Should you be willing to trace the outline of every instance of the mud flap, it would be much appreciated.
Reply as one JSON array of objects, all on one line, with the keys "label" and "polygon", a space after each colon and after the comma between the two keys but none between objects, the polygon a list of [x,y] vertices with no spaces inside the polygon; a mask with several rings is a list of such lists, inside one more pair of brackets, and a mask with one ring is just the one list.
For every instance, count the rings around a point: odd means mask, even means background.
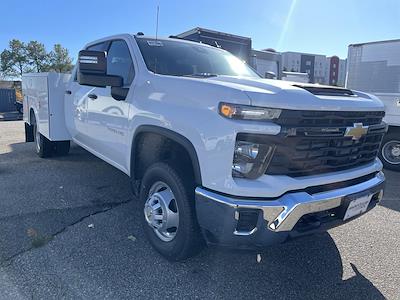
[{"label": "mud flap", "polygon": [[34,140],[33,125],[29,125],[28,123],[25,123],[25,141],[28,142],[33,142]]}]

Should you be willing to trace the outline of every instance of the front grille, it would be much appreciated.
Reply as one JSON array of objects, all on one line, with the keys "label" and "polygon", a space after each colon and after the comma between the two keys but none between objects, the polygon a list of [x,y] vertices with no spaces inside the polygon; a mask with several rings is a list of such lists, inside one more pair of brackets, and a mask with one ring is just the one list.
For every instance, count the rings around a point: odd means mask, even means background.
[{"label": "front grille", "polygon": [[[339,112],[307,111],[294,111],[284,110],[276,123],[283,125],[280,136],[268,137],[268,142],[276,145],[275,151],[265,174],[274,175],[288,175],[294,177],[320,174],[357,167],[374,161],[378,153],[381,141],[386,130],[386,125],[382,124],[383,112]],[[369,125],[367,133],[358,139],[345,135],[347,127],[351,127],[360,122],[364,126]]]},{"label": "front grille", "polygon": [[283,110],[280,116],[276,121],[277,124],[284,126],[291,126],[300,127],[304,126],[317,127],[345,127],[352,126],[356,123],[363,123],[363,125],[368,125],[380,124],[384,115],[384,111],[368,112],[361,112],[357,111],[353,112],[319,111],[305,111]]}]

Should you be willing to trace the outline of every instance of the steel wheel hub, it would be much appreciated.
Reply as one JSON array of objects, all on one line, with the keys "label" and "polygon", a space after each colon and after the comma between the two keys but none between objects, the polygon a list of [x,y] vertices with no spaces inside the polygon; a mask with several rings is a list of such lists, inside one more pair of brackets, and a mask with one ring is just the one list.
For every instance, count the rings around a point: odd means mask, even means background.
[{"label": "steel wheel hub", "polygon": [[384,159],[388,162],[392,164],[400,164],[400,141],[390,141],[383,146],[382,151],[382,155]]},{"label": "steel wheel hub", "polygon": [[162,181],[157,182],[150,188],[147,200],[144,207],[144,213],[146,221],[160,239],[166,242],[173,240],[177,233],[179,222],[179,214],[177,205],[174,194],[169,186]]},{"label": "steel wheel hub", "polygon": [[400,147],[393,147],[392,150],[392,155],[398,157],[400,156]]}]

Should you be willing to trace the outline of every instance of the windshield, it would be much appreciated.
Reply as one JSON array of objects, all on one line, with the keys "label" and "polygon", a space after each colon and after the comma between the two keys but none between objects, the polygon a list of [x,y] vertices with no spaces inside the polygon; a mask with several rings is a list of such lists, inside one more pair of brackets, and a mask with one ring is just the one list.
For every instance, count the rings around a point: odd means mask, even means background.
[{"label": "windshield", "polygon": [[228,52],[215,48],[193,43],[188,43],[179,41],[167,40],[158,40],[146,38],[136,38],[138,44],[148,70],[158,74],[177,76],[202,76],[207,77],[221,75],[235,76],[254,77],[260,77],[257,73],[252,70],[249,66],[233,55]]}]

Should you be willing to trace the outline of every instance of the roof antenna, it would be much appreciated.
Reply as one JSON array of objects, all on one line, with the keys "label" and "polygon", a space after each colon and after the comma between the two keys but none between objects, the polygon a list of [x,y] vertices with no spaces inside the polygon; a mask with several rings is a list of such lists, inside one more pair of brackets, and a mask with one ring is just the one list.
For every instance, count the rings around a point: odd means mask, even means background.
[{"label": "roof antenna", "polygon": [[158,37],[158,31],[159,17],[159,5],[157,5],[157,9],[156,24],[156,41]]},{"label": "roof antenna", "polygon": [[[159,5],[157,5],[157,9],[156,22],[156,45],[157,43],[158,36],[158,32],[159,16]],[[157,56],[155,56],[155,62],[154,69],[154,73],[157,74]]]}]

